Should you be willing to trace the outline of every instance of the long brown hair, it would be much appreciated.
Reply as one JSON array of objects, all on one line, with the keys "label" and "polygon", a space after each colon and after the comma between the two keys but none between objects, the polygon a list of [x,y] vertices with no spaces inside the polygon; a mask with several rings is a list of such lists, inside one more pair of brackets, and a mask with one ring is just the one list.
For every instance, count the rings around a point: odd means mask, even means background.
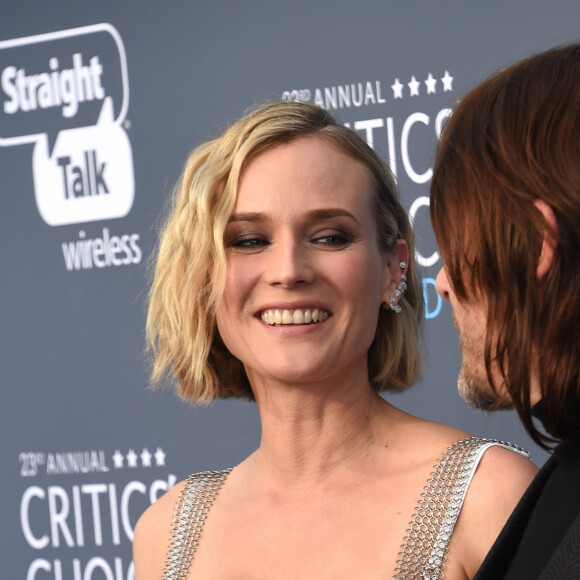
[{"label": "long brown hair", "polygon": [[[468,93],[457,106],[443,131],[437,155],[431,187],[431,218],[450,283],[458,299],[465,302],[484,296],[487,306],[488,323],[485,345],[485,363],[490,384],[496,389],[491,373],[492,364],[499,369],[513,403],[525,427],[535,441],[544,446],[552,440],[537,430],[531,416],[530,389],[531,369],[538,366],[545,424],[556,440],[567,440],[580,424],[580,43],[534,55],[493,76]],[[557,220],[558,232],[552,232],[557,243],[556,257],[547,275],[538,281],[536,270],[547,224],[533,203],[539,199],[551,206]]]}]

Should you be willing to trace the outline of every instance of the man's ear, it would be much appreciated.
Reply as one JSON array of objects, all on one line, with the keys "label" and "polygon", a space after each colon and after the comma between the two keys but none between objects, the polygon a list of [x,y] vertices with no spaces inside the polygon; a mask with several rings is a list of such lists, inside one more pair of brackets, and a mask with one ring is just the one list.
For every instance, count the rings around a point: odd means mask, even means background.
[{"label": "man's ear", "polygon": [[558,225],[556,217],[552,209],[547,203],[542,200],[535,200],[533,203],[537,210],[542,214],[547,226],[544,230],[541,252],[538,260],[536,272],[537,278],[540,280],[544,278],[550,269],[553,263],[557,246]]}]

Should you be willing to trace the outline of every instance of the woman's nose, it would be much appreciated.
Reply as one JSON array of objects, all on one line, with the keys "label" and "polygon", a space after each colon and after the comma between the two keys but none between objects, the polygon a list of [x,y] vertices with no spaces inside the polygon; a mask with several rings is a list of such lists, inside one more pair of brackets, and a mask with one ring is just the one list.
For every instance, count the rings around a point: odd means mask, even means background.
[{"label": "woman's nose", "polygon": [[267,281],[270,285],[285,288],[292,288],[299,284],[306,284],[311,283],[314,278],[314,268],[307,248],[301,246],[301,243],[291,240],[277,242],[270,253],[270,258],[265,275]]},{"label": "woman's nose", "polygon": [[446,272],[444,267],[441,267],[436,277],[436,289],[439,295],[444,299],[448,301],[450,300],[450,288],[449,283]]}]

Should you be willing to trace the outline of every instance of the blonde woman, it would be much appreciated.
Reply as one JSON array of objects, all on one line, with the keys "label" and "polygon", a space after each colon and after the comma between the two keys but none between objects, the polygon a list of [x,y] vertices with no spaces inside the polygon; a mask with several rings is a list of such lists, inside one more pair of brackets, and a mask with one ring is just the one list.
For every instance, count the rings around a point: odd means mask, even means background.
[{"label": "blonde woman", "polygon": [[220,137],[197,148],[187,162],[160,244],[149,306],[148,333],[155,359],[154,380],[170,373],[182,398],[197,404],[232,395],[256,400],[263,432],[259,448],[233,469],[192,475],[152,505],[141,518],[135,532],[134,553],[137,579],[272,579],[471,578],[535,472],[535,466],[512,445],[471,437],[466,433],[408,415],[384,400],[378,391],[401,390],[417,379],[420,364],[417,340],[423,306],[414,271],[412,233],[393,180],[384,163],[358,135],[315,106],[283,102],[263,106],[237,122]]}]

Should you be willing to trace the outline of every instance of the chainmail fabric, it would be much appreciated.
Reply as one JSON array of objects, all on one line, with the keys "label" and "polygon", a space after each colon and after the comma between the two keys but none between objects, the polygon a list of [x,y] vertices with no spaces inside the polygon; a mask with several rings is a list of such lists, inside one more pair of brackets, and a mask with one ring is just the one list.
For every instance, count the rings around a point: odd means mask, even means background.
[{"label": "chainmail fabric", "polygon": [[504,441],[474,437],[470,437],[455,443],[446,450],[436,463],[411,519],[392,580],[443,580],[445,576],[445,567],[449,543],[469,486],[483,453],[491,446],[499,446],[516,451],[528,457],[528,453],[518,446]]},{"label": "chainmail fabric", "polygon": [[[501,446],[529,456],[527,452],[518,446],[504,441],[474,437],[469,437],[450,446],[437,461],[412,516],[392,580],[444,580],[447,549],[468,488],[483,453],[491,446]],[[195,554],[206,517],[218,493],[231,469],[220,471],[207,471],[191,475],[187,478],[175,507],[169,547],[162,580],[185,580]]]},{"label": "chainmail fabric", "polygon": [[164,567],[162,580],[182,580],[186,578],[192,560],[197,547],[204,522],[218,492],[231,469],[220,471],[207,471],[191,475],[187,479],[175,507],[169,548]]}]

